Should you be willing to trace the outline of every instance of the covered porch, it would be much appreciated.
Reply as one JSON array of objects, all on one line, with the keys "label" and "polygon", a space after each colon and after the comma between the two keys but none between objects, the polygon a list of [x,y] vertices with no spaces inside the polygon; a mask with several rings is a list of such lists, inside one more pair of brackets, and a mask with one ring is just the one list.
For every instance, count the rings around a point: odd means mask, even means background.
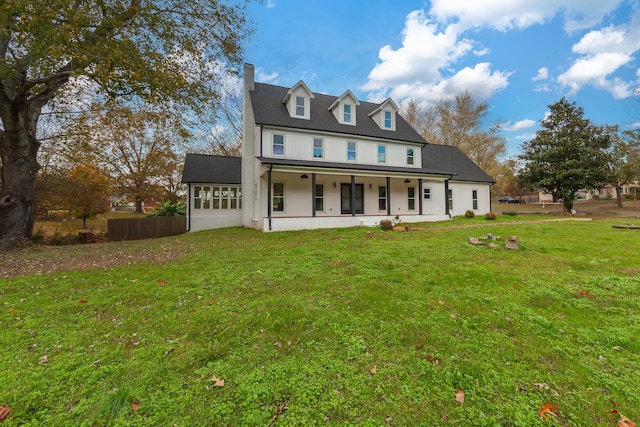
[{"label": "covered porch", "polygon": [[307,168],[277,165],[263,166],[258,182],[257,212],[252,221],[252,227],[265,231],[275,231],[362,226],[376,226],[381,220],[399,217],[400,223],[409,223],[450,220],[447,200],[449,176],[425,175],[423,171],[415,170],[406,171],[352,170],[321,168]]}]

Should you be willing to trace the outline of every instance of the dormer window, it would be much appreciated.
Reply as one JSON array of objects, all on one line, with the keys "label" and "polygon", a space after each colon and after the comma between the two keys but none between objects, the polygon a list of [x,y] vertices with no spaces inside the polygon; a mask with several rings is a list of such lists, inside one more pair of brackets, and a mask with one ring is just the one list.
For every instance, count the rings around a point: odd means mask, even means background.
[{"label": "dormer window", "polygon": [[315,98],[314,95],[303,81],[299,81],[298,83],[288,90],[283,99],[282,102],[286,107],[291,118],[302,119],[310,120],[311,100]]},{"label": "dormer window", "polygon": [[360,104],[360,103],[350,90],[347,90],[344,94],[339,97],[329,106],[328,110],[332,112],[338,123],[355,126],[357,114],[356,110]]},{"label": "dormer window", "polygon": [[369,115],[380,128],[384,130],[395,131],[396,129],[396,117],[399,111],[399,108],[391,98],[389,98],[383,102],[373,111]]},{"label": "dormer window", "polygon": [[389,129],[391,129],[392,125],[392,115],[391,111],[384,111],[384,128]]},{"label": "dormer window", "polygon": [[296,115],[299,116],[304,117],[305,115],[305,101],[304,97],[300,96],[296,96]]},{"label": "dormer window", "polygon": [[344,104],[343,107],[343,121],[346,123],[351,123],[351,105],[349,104]]}]

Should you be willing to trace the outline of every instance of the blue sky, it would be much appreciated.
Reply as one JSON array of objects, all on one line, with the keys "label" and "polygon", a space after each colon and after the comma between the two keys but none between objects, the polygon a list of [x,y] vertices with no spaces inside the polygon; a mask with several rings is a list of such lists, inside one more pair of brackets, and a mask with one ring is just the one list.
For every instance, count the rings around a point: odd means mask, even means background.
[{"label": "blue sky", "polygon": [[302,79],[312,91],[339,96],[349,88],[359,99],[377,102],[391,96],[398,104],[410,97],[425,105],[469,91],[478,102],[487,102],[490,109],[485,125],[503,122],[509,157],[518,154],[521,143],[533,137],[550,105],[565,96],[585,109],[585,116],[597,124],[616,124],[625,129],[640,127],[640,5],[636,0],[443,0],[421,1],[405,0],[393,2],[378,0],[264,0],[263,4],[249,3],[248,14],[256,32],[245,45],[246,61],[256,66],[256,81],[290,87]]}]

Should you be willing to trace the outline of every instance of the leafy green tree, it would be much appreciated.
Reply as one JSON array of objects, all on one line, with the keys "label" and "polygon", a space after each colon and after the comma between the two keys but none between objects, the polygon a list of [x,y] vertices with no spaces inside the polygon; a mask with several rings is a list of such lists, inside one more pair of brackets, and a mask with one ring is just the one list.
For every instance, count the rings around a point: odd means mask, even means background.
[{"label": "leafy green tree", "polygon": [[584,110],[563,98],[556,103],[549,105],[550,114],[540,121],[542,129],[536,132],[534,139],[524,143],[519,158],[523,163],[519,178],[522,185],[534,190],[541,189],[557,197],[562,198],[564,206],[568,212],[573,208],[576,192],[583,189],[593,189],[608,181],[609,148],[611,144],[610,138],[603,128],[596,126],[589,120],[584,118]]},{"label": "leafy green tree", "polygon": [[610,174],[610,179],[609,183],[615,187],[616,191],[617,207],[623,207],[621,192],[621,187],[632,183],[640,178],[640,129],[630,130],[620,133],[617,126],[607,127],[606,131],[610,136],[612,143],[610,153],[610,162],[609,166]]},{"label": "leafy green tree", "polygon": [[54,99],[69,96],[68,86],[80,82],[91,82],[98,93],[108,98],[123,96],[144,98],[148,102],[170,106],[174,110],[180,107],[189,108],[198,113],[218,97],[218,82],[227,70],[238,67],[242,59],[241,43],[249,35],[243,3],[226,4],[217,0],[122,0],[89,0],[81,2],[69,0],[4,0],[0,6],[0,154],[2,188],[0,192],[0,248],[22,243],[32,236],[35,181],[39,166],[37,159],[40,143],[37,138],[38,123],[44,107]]}]

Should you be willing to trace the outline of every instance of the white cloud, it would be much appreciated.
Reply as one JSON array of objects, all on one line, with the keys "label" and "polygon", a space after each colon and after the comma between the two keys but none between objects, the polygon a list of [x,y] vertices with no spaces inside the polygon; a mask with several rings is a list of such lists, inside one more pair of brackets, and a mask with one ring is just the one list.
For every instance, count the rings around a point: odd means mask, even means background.
[{"label": "white cloud", "polygon": [[270,74],[266,74],[263,70],[262,68],[257,68],[256,72],[257,76],[257,81],[264,83],[272,83],[276,81],[279,76],[279,72],[274,72]]},{"label": "white cloud", "polygon": [[[455,24],[442,28],[425,16],[424,11],[414,11],[406,17],[402,46],[395,50],[389,45],[382,47],[379,52],[379,58],[381,62],[377,63],[368,76],[368,82],[360,88],[369,92],[369,100],[378,101],[390,96],[399,101],[409,96],[420,102],[436,102],[442,99],[448,99],[468,90],[478,102],[484,102],[496,92],[507,86],[510,73],[491,70],[491,65],[487,62],[479,63],[472,67],[467,67],[455,72],[452,66],[466,55],[473,52],[474,42],[461,37]],[[485,49],[478,52],[484,54],[489,51]]]},{"label": "white cloud", "polygon": [[572,31],[589,27],[601,21],[604,16],[615,9],[623,0],[476,0],[432,0],[429,13],[435,17],[441,22],[457,22],[464,28],[482,27],[487,26],[503,31],[516,28],[521,29],[537,24],[545,23],[559,13],[563,13],[565,18],[565,30]]},{"label": "white cloud", "polygon": [[403,33],[402,47],[395,50],[389,45],[382,47],[379,52],[380,62],[373,68],[368,77],[368,81],[361,89],[367,91],[380,91],[410,81],[422,82],[423,85],[440,80],[440,69],[445,68],[469,52],[472,47],[471,41],[459,40],[455,26],[450,26],[441,32],[438,25],[430,21],[425,15],[423,11],[414,11],[407,16]]},{"label": "white cloud", "polygon": [[549,77],[549,72],[547,67],[543,67],[538,70],[537,75],[531,80],[534,81],[547,80]]},{"label": "white cloud", "polygon": [[636,13],[631,19],[629,24],[617,26],[609,26],[602,29],[591,31],[586,34],[572,47],[572,51],[580,55],[569,69],[558,77],[558,82],[570,89],[570,94],[574,94],[587,84],[608,91],[618,100],[633,95],[633,83],[625,81],[618,77],[609,77],[616,71],[634,60],[633,55],[640,50],[640,13]]},{"label": "white cloud", "polygon": [[611,79],[606,78],[623,65],[626,64],[632,60],[632,55],[621,53],[599,53],[594,55],[586,56],[575,61],[573,65],[564,73],[558,77],[558,81],[561,85],[569,87],[569,94],[574,95],[583,87],[588,84],[609,91],[615,98],[619,99],[627,97],[632,94],[631,84],[622,80],[617,78]]},{"label": "white cloud", "polygon": [[501,126],[501,130],[508,131],[521,131],[521,130],[530,128],[534,126],[535,126],[536,122],[530,119],[524,119],[512,124],[510,122],[505,125]]},{"label": "white cloud", "polygon": [[520,140],[528,141],[533,139],[536,137],[536,133],[530,133],[528,134],[524,134],[516,136],[515,139]]}]

